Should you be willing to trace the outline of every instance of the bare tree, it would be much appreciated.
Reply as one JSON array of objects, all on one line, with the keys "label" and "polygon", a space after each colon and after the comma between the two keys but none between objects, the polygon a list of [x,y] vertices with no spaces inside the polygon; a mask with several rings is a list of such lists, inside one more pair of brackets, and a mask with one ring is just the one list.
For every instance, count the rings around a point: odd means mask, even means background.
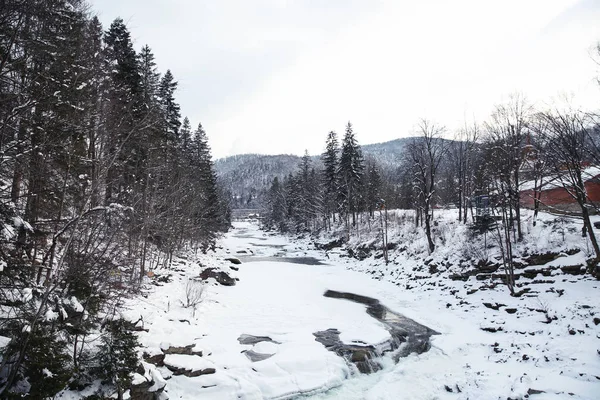
[{"label": "bare tree", "polygon": [[545,128],[538,133],[544,139],[549,168],[566,192],[576,201],[579,206],[583,220],[582,237],[588,236],[594,250],[595,256],[589,267],[589,272],[593,273],[600,257],[600,248],[592,227],[589,212],[590,204],[585,184],[587,178],[585,174],[585,166],[589,160],[594,158],[590,155],[595,152],[595,146],[590,135],[594,122],[589,114],[575,110],[561,111],[557,110],[541,113],[540,117],[544,123],[540,126]]},{"label": "bare tree", "polygon": [[476,122],[471,127],[465,124],[465,128],[459,131],[451,145],[449,153],[456,173],[457,183],[458,205],[459,213],[458,220],[466,224],[469,201],[474,189],[474,176],[475,152],[478,141],[481,135],[480,129]]},{"label": "bare tree", "polygon": [[523,160],[523,147],[530,132],[528,126],[533,109],[522,95],[514,94],[507,104],[497,106],[487,127],[489,144],[492,148],[493,158],[493,170],[495,170],[495,178],[502,181],[501,187],[505,190],[509,198],[509,222],[514,228],[516,224],[516,239],[520,241],[523,239],[521,224],[520,198],[521,178],[520,173]]},{"label": "bare tree", "polygon": [[431,230],[431,226],[433,199],[436,187],[436,179],[441,162],[448,148],[448,142],[441,137],[445,131],[445,127],[437,125],[427,120],[422,119],[418,126],[419,137],[414,138],[408,147],[408,152],[412,168],[417,200],[417,213],[422,212],[430,252],[433,252],[435,248]]}]

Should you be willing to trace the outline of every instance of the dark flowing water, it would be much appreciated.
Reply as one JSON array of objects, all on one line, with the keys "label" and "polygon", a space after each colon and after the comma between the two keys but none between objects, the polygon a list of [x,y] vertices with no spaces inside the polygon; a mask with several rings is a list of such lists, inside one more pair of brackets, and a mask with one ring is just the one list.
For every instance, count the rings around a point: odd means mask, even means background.
[{"label": "dark flowing water", "polygon": [[288,257],[280,256],[255,256],[246,255],[238,257],[241,261],[246,263],[263,261],[274,262],[283,262],[296,264],[309,265],[327,265],[318,259],[313,257]]}]

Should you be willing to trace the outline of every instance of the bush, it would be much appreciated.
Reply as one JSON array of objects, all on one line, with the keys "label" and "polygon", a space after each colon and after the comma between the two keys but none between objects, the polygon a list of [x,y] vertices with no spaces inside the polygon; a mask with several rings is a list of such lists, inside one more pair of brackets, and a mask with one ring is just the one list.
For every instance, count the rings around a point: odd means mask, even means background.
[{"label": "bush", "polygon": [[[27,397],[38,399],[51,398],[65,388],[72,374],[72,364],[70,355],[66,352],[67,348],[66,342],[58,338],[55,332],[45,326],[40,326],[30,334],[23,362],[17,376],[17,380],[26,380],[30,385]],[[8,358],[16,358],[21,350],[22,342],[14,341],[1,355]],[[18,384],[13,386],[15,391],[7,396],[12,395],[16,398],[20,397],[16,392],[26,392],[25,385]]]},{"label": "bush", "polygon": [[194,308],[203,301],[203,296],[205,287],[203,283],[199,281],[193,279],[189,279],[186,285],[185,293],[186,299],[185,297],[184,307],[188,308],[190,307]]},{"label": "bush", "polygon": [[98,363],[96,367],[96,372],[98,376],[108,383],[112,384],[116,388],[118,395],[118,399],[122,398],[123,393],[132,383],[131,373],[136,370],[139,364],[137,349],[140,345],[135,334],[125,329],[126,321],[121,319],[108,322],[107,334],[102,337],[102,342],[97,355]]}]

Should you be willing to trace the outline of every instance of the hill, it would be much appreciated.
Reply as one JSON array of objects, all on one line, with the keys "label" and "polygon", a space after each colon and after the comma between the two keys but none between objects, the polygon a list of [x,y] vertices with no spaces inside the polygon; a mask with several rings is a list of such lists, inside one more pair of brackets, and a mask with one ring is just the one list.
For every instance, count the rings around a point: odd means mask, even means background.
[{"label": "hill", "polygon": [[[282,179],[296,170],[302,157],[294,155],[277,155],[243,154],[219,159],[215,161],[215,168],[221,182],[230,190],[234,197],[233,208],[260,208],[264,194],[268,189],[275,177]],[[401,162],[405,148],[412,138],[401,138],[386,142],[366,145],[362,146],[363,153],[366,157],[377,161],[384,172],[393,173]],[[313,155],[312,158],[316,166],[320,164],[320,155]]]}]

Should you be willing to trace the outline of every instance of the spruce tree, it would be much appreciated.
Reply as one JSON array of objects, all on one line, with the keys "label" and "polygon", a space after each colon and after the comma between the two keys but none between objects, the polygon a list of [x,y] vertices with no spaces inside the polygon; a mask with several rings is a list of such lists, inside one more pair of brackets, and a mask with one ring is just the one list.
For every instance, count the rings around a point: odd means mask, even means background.
[{"label": "spruce tree", "polygon": [[198,201],[194,219],[200,240],[203,244],[203,249],[207,249],[214,246],[216,232],[225,224],[224,218],[220,211],[222,203],[219,197],[219,193],[217,185],[217,178],[214,169],[207,136],[201,124],[199,124],[192,139],[192,159],[191,170],[194,175],[194,179],[197,185],[196,189],[201,195]]},{"label": "spruce tree", "polygon": [[338,209],[337,204],[339,189],[339,178],[338,173],[339,165],[339,145],[337,135],[334,131],[330,131],[327,137],[325,151],[321,157],[324,166],[322,182],[324,197],[324,216],[328,227],[330,228],[330,218],[332,218],[334,223],[336,222],[335,216]]},{"label": "spruce tree", "polygon": [[117,202],[127,205],[133,204],[132,193],[137,179],[145,175],[140,168],[147,156],[146,151],[148,144],[144,137],[140,137],[139,127],[141,126],[142,114],[141,79],[137,55],[134,50],[129,31],[121,18],[116,18],[105,35],[108,69],[111,73],[111,86],[106,119],[106,130],[109,134],[107,156],[115,159],[108,171],[106,179],[106,203]]},{"label": "spruce tree", "polygon": [[148,45],[145,45],[141,50],[138,56],[139,68],[140,74],[141,94],[143,102],[146,108],[151,108],[156,99],[158,92],[160,77],[156,67],[155,57],[152,51]]},{"label": "spruce tree", "polygon": [[361,180],[364,168],[364,161],[361,149],[356,139],[350,122],[348,122],[343,140],[338,172],[340,179],[339,199],[340,211],[345,217],[346,224],[348,225],[350,216],[352,217],[352,225],[356,225],[356,214],[358,210],[358,204]]},{"label": "spruce tree", "polygon": [[267,207],[266,224],[268,228],[277,228],[282,231],[284,230],[285,206],[283,188],[279,181],[278,177],[274,177],[270,188],[267,195]]},{"label": "spruce tree", "polygon": [[179,140],[181,152],[185,155],[188,152],[190,147],[192,134],[190,122],[188,118],[189,117],[185,117],[181,126],[179,134]]},{"label": "spruce tree", "polygon": [[175,143],[177,140],[181,124],[180,105],[175,101],[174,94],[178,85],[173,76],[170,70],[167,70],[160,82],[159,95],[163,117],[164,131],[166,138],[169,143]]}]

